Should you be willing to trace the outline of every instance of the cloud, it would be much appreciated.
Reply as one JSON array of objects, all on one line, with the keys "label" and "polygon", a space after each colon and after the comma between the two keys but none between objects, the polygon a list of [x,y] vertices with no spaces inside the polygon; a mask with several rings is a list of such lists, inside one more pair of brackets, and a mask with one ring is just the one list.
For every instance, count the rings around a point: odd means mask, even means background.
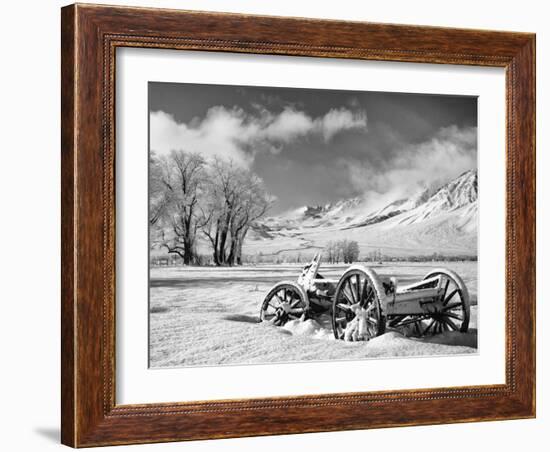
[{"label": "cloud", "polygon": [[314,121],[307,115],[303,112],[289,108],[285,108],[282,112],[275,116],[267,114],[261,120],[265,128],[259,130],[258,139],[266,139],[271,141],[288,143],[293,141],[300,137],[312,132],[314,128]]},{"label": "cloud", "polygon": [[293,107],[286,107],[276,115],[263,108],[256,106],[254,114],[247,113],[242,109],[237,107],[229,109],[222,106],[210,107],[204,118],[196,118],[188,123],[178,123],[173,116],[162,111],[150,112],[150,139],[151,150],[163,155],[173,150],[186,150],[199,153],[207,157],[218,155],[233,159],[238,164],[249,166],[258,152],[279,152],[283,146],[308,136],[314,136],[327,142],[340,132],[353,129],[367,130],[367,119],[365,111],[337,108],[329,110],[325,115],[313,117]]},{"label": "cloud", "polygon": [[335,134],[342,130],[357,128],[366,127],[366,115],[363,113],[356,113],[344,108],[340,108],[338,109],[332,109],[323,117],[317,120],[317,126],[321,133],[323,134],[325,141],[329,141]]},{"label": "cloud", "polygon": [[380,166],[373,167],[367,162],[362,162],[354,160],[347,160],[350,181],[357,190],[363,192],[365,197],[374,210],[394,200],[411,196],[424,189],[440,185],[468,170],[477,167],[477,127],[460,128],[453,126],[442,128],[431,139],[416,145],[403,146],[393,157]]}]

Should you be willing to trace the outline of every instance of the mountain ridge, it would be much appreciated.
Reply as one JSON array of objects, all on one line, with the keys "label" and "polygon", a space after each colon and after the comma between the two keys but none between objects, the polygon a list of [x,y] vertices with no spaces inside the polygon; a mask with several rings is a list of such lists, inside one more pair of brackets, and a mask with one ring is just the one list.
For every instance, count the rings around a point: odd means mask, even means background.
[{"label": "mountain ridge", "polygon": [[291,250],[294,245],[298,251],[308,248],[322,249],[327,241],[345,238],[359,241],[362,253],[375,247],[391,249],[394,254],[398,255],[401,248],[408,253],[418,253],[427,250],[435,250],[442,253],[477,254],[477,211],[478,190],[477,171],[473,169],[465,172],[453,179],[441,185],[424,189],[407,198],[396,199],[380,208],[371,210],[365,200],[360,197],[351,198],[316,206],[304,206],[258,222],[253,228],[247,248],[252,251],[260,245],[273,249]]}]

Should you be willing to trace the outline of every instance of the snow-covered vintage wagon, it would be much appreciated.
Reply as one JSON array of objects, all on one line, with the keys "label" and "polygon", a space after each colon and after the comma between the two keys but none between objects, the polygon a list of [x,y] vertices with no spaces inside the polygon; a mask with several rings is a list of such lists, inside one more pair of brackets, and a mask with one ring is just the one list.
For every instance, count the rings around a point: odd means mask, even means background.
[{"label": "snow-covered vintage wagon", "polygon": [[321,260],[318,253],[309,264],[304,267],[297,281],[285,281],[277,283],[268,293],[261,305],[260,320],[280,326],[291,320],[305,320],[328,312],[332,318],[332,327],[335,338],[350,341],[368,340],[384,333],[386,327],[403,331],[412,336],[432,335],[448,331],[467,332],[469,323],[470,307],[468,291],[463,281],[454,271],[446,269],[435,269],[427,274],[422,280],[408,285],[399,286],[395,278],[382,278],[371,268],[361,265],[351,265],[338,280],[325,279],[318,272]]}]

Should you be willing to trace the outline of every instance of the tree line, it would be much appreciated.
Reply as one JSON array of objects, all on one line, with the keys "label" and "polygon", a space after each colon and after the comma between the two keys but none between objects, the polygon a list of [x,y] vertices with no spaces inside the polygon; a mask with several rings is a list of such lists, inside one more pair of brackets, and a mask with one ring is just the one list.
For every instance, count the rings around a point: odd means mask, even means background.
[{"label": "tree line", "polygon": [[350,240],[345,239],[337,241],[328,241],[325,247],[325,254],[327,262],[333,264],[342,262],[349,264],[358,260],[360,252],[358,242]]},{"label": "tree line", "polygon": [[261,179],[251,171],[238,165],[234,161],[216,157],[208,161],[199,154],[182,151],[172,151],[169,155],[163,156],[150,155],[149,185],[150,189],[149,214],[151,245],[164,248],[168,253],[180,256],[184,264],[200,264],[201,259],[198,253],[198,242],[201,238],[210,245],[213,260],[216,265],[233,265],[242,263],[242,249],[245,238],[252,224],[266,214],[273,200],[267,192]]}]

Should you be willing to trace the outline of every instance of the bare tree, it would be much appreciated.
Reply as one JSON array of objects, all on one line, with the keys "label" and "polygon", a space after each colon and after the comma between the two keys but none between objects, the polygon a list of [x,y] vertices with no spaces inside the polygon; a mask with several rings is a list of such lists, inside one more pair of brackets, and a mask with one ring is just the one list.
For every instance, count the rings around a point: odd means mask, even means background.
[{"label": "bare tree", "polygon": [[352,263],[358,260],[359,256],[359,246],[357,241],[347,241],[345,248],[344,254],[344,258],[346,263]]},{"label": "bare tree", "polygon": [[242,263],[242,249],[245,238],[251,226],[266,213],[272,202],[272,198],[267,193],[260,178],[251,172],[238,166],[232,161],[219,158],[214,158],[210,167],[207,201],[203,210],[202,232],[209,241],[212,247],[215,265],[233,265]]},{"label": "bare tree", "polygon": [[359,247],[357,241],[352,241],[345,239],[338,242],[338,246],[341,251],[343,261],[348,264],[352,263],[358,259],[359,255]]},{"label": "bare tree", "polygon": [[340,249],[339,248],[338,242],[330,241],[326,244],[325,248],[327,257],[326,258],[328,263],[334,264],[339,262]]},{"label": "bare tree", "polygon": [[352,241],[345,239],[337,241],[330,241],[326,243],[325,250],[328,263],[339,263],[341,259],[345,263],[352,263],[358,260],[359,254],[359,246],[357,241]]},{"label": "bare tree", "polygon": [[199,205],[205,181],[205,160],[200,155],[181,151],[172,151],[169,156],[164,156],[153,160],[150,171],[151,202],[149,212],[151,224],[156,226],[157,237],[156,242],[170,253],[174,253],[180,256],[185,264],[193,263],[196,258],[196,245],[197,231],[202,224]]},{"label": "bare tree", "polygon": [[162,173],[162,166],[161,161],[157,158],[156,154],[152,151],[149,158],[149,219],[150,225],[155,225],[161,218],[165,212],[167,205],[167,199],[165,187],[162,181],[163,180]]}]

